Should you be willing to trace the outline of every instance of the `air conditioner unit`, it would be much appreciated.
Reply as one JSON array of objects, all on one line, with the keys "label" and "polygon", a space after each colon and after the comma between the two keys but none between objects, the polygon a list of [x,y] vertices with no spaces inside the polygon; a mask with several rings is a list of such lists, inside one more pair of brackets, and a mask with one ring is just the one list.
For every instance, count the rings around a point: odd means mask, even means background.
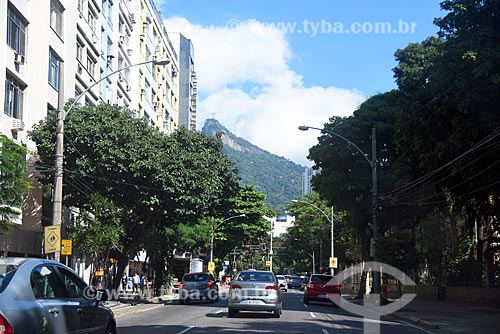
[{"label": "air conditioner unit", "polygon": [[140,40],[142,43],[145,39],[145,34],[140,34],[139,38],[140,36]]},{"label": "air conditioner unit", "polygon": [[11,130],[15,132],[23,131],[25,126],[23,121],[19,119],[13,119],[12,124]]},{"label": "air conditioner unit", "polygon": [[127,54],[129,57],[132,56],[133,49],[129,48],[128,50],[127,48]]},{"label": "air conditioner unit", "polygon": [[22,65],[25,63],[25,56],[21,54],[17,53],[16,53],[14,58],[14,62],[17,64]]},{"label": "air conditioner unit", "polygon": [[155,101],[152,103],[152,104],[155,109],[159,107],[159,102]]},{"label": "air conditioner unit", "polygon": [[123,75],[121,74],[119,74],[119,81],[121,82],[125,81],[125,79]]},{"label": "air conditioner unit", "polygon": [[131,91],[131,85],[127,85],[126,89],[127,91]]},{"label": "air conditioner unit", "polygon": [[119,38],[119,42],[120,44],[124,44],[125,42],[125,36],[124,35],[120,35]]},{"label": "air conditioner unit", "polygon": [[145,23],[148,24],[150,24],[152,21],[151,16],[147,15],[146,15],[145,19]]},{"label": "air conditioner unit", "polygon": [[143,95],[146,94],[146,89],[142,88],[141,90],[141,94]]},{"label": "air conditioner unit", "polygon": [[136,23],[135,16],[134,14],[129,14],[129,19],[132,24],[135,24]]},{"label": "air conditioner unit", "polygon": [[83,69],[80,63],[78,63],[77,68],[77,73],[81,75],[83,71]]}]

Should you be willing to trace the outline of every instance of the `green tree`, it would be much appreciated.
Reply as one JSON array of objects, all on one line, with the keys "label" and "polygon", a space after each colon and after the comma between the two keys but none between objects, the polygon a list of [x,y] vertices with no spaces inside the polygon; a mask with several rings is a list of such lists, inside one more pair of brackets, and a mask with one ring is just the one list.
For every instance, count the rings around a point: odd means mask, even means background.
[{"label": "green tree", "polygon": [[[224,210],[228,205],[229,198],[233,196],[239,188],[237,174],[232,162],[221,152],[222,144],[219,140],[181,128],[168,136],[147,124],[144,120],[136,119],[131,111],[115,106],[103,104],[94,107],[76,107],[66,116],[64,164],[65,177],[64,194],[65,205],[81,208],[89,208],[90,198],[96,194],[113,203],[121,214],[120,221],[126,234],[120,239],[121,250],[113,249],[111,256],[118,259],[118,275],[139,250],[146,250],[151,261],[155,266],[158,284],[163,284],[165,263],[171,259],[179,241],[178,226],[195,226],[201,217]],[[54,154],[55,131],[54,113],[50,112],[48,117],[38,123],[30,133],[30,138],[37,143],[41,164],[50,164]],[[41,179],[48,185],[53,181],[51,176]]]},{"label": "green tree", "polygon": [[27,174],[25,156],[27,152],[26,148],[18,145],[4,135],[0,135],[0,231],[9,231],[12,225],[13,220],[17,218],[21,213],[19,209],[24,203],[23,197],[30,187],[30,181]]},{"label": "green tree", "polygon": [[94,196],[90,198],[89,208],[82,210],[76,218],[76,226],[72,227],[72,236],[75,244],[82,253],[89,258],[97,269],[107,269],[111,251],[115,249],[120,251],[121,247],[121,240],[125,234],[123,226],[120,221],[122,215],[116,207],[109,201],[98,196]]}]

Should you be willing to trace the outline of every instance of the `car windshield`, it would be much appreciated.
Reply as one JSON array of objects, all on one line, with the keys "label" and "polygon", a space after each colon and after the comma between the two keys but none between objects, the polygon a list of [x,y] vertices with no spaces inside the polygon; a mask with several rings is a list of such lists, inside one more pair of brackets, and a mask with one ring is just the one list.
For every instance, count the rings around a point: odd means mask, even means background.
[{"label": "car windshield", "polygon": [[183,281],[188,282],[193,282],[206,281],[210,279],[208,274],[188,274],[184,276]]},{"label": "car windshield", "polygon": [[285,280],[285,277],[281,275],[278,275],[276,276],[278,280]]},{"label": "car windshield", "polygon": [[311,278],[311,282],[326,282],[330,281],[333,277],[329,275],[313,275]]},{"label": "car windshield", "polygon": [[238,280],[241,281],[256,281],[269,282],[273,282],[274,280],[273,274],[269,272],[270,273],[254,273],[244,272],[239,275]]},{"label": "car windshield", "polygon": [[17,265],[13,264],[7,264],[4,263],[0,264],[0,293],[4,292],[3,291],[7,286],[11,279],[14,275],[18,267]]}]

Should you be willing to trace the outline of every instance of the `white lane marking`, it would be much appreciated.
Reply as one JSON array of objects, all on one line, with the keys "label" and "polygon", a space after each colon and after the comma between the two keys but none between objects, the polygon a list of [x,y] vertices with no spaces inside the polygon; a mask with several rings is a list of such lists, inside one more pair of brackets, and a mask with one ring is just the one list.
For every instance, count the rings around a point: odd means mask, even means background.
[{"label": "white lane marking", "polygon": [[315,314],[311,312],[310,311],[310,315],[314,318],[316,318]]},{"label": "white lane marking", "polygon": [[324,329],[322,329],[322,332],[325,334],[329,334],[328,330]]},{"label": "white lane marking", "polygon": [[188,332],[189,331],[195,327],[193,326],[189,326],[189,327],[180,332],[176,333],[179,334],[183,334]]},{"label": "white lane marking", "polygon": [[303,307],[308,308],[308,305],[306,304],[303,305],[305,306]]},{"label": "white lane marking", "polygon": [[163,307],[163,305],[158,305],[145,309],[141,310],[144,312],[155,309],[161,307]]}]

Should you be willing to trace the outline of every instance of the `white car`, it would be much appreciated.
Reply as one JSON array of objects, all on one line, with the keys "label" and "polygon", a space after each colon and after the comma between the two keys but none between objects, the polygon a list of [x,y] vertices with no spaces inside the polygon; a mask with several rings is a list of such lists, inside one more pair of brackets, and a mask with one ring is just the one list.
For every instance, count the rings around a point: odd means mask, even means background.
[{"label": "white car", "polygon": [[288,283],[284,275],[276,275],[276,277],[278,281],[278,285],[280,289],[280,290],[284,290],[286,293],[288,289]]}]

